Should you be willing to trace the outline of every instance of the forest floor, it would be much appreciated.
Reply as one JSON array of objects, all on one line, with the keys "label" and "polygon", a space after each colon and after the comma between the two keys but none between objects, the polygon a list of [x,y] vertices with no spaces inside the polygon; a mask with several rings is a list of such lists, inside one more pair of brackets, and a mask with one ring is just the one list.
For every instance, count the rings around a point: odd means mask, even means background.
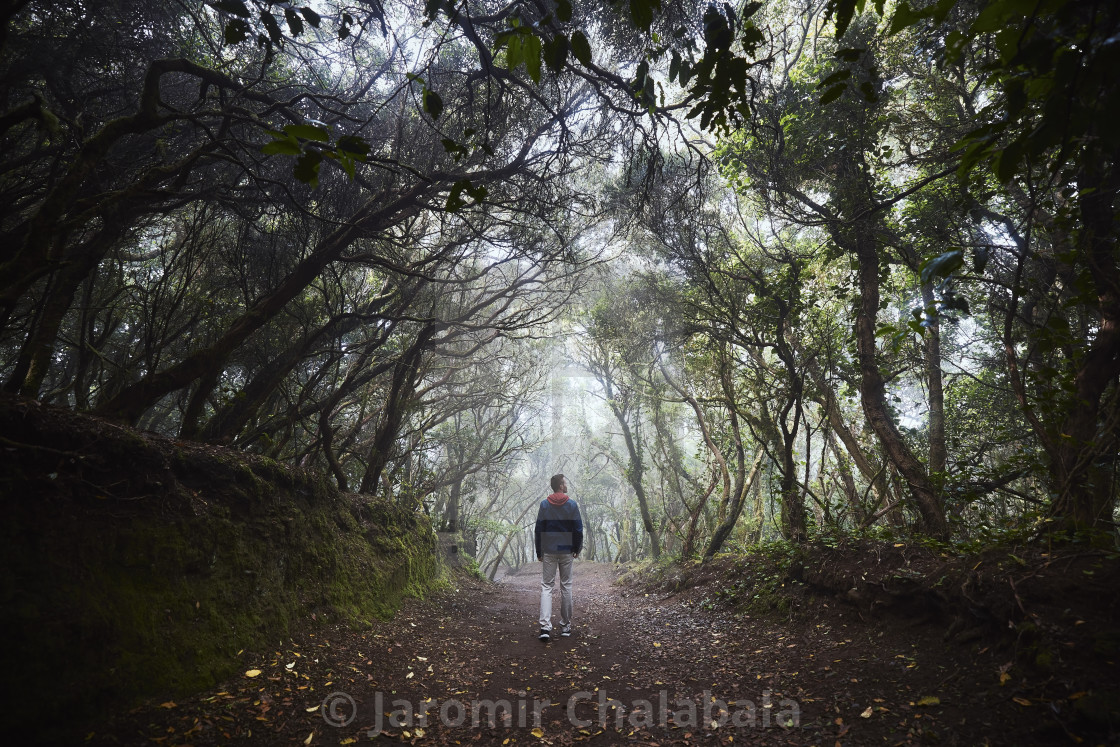
[{"label": "forest floor", "polygon": [[[725,566],[703,579],[656,585],[646,579],[620,584],[616,566],[577,561],[574,574],[575,608],[573,635],[543,643],[537,639],[540,563],[530,564],[494,584],[460,576],[454,587],[423,600],[410,600],[394,618],[357,631],[338,626],[299,636],[269,652],[242,652],[245,674],[206,692],[176,701],[154,702],[108,721],[88,735],[87,743],[147,745],[274,744],[684,745],[1043,744],[1116,744],[1117,732],[1083,730],[1073,715],[1079,699],[1098,696],[1093,689],[1070,693],[1078,676],[1044,675],[1016,663],[1014,650],[997,635],[947,636],[945,624],[893,614],[874,615],[854,600],[803,595],[800,603],[754,612],[718,599],[732,568]],[[1117,685],[1115,661],[1096,656],[1098,686]],[[1087,627],[1070,620],[1071,631]]]}]

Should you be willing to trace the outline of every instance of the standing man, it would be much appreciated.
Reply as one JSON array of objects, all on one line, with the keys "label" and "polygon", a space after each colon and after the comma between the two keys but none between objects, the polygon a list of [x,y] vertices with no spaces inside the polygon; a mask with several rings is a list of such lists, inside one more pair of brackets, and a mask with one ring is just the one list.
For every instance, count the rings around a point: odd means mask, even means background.
[{"label": "standing man", "polygon": [[559,570],[561,592],[560,636],[570,637],[572,612],[572,574],[573,562],[582,549],[583,535],[583,525],[579,507],[567,494],[568,488],[564,474],[555,474],[550,481],[553,493],[540,502],[535,527],[535,545],[537,560],[543,563],[540,611],[540,640],[546,642],[550,641],[552,630],[552,595],[555,577]]}]

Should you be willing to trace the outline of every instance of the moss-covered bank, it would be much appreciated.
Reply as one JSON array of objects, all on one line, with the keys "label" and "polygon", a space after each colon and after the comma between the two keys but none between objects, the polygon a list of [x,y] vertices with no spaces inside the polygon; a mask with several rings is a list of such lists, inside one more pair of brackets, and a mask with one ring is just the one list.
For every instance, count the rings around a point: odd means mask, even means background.
[{"label": "moss-covered bank", "polygon": [[0,398],[0,561],[4,570],[0,584],[0,644],[6,649],[0,726],[5,734],[65,735],[107,712],[143,698],[200,690],[235,673],[238,650],[275,645],[295,627],[341,620],[355,624],[392,613],[404,596],[423,593],[443,577],[427,517],[366,496],[341,495],[318,476],[240,453],[143,434],[107,422],[11,398]]}]

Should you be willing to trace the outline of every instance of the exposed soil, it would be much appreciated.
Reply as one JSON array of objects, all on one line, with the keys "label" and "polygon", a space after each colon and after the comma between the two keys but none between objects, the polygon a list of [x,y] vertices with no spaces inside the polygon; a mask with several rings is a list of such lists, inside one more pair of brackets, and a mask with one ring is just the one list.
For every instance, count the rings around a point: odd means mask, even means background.
[{"label": "exposed soil", "polygon": [[[1023,657],[1007,639],[987,630],[962,636],[936,615],[889,614],[875,608],[874,600],[816,595],[806,586],[784,597],[795,602],[765,612],[719,596],[735,568],[716,564],[703,565],[705,577],[656,585],[616,584],[618,568],[579,561],[575,567],[575,626],[573,636],[542,643],[536,639],[540,564],[530,564],[494,585],[467,578],[432,598],[408,602],[395,618],[359,632],[336,626],[280,644],[272,652],[242,653],[244,675],[192,698],[152,704],[109,721],[89,737],[93,744],[495,744],[793,745],[932,744],[1115,744],[1118,736],[1105,717],[1094,722],[1076,716],[1077,701],[1100,697],[1116,684],[1114,660],[1107,653],[1095,656],[1100,669],[1089,674],[1043,673],[1017,663]],[[441,723],[440,712],[453,721],[459,703],[466,707],[465,723],[456,727]],[[389,719],[403,708],[405,700],[413,711],[411,722]],[[479,723],[472,725],[471,702],[479,704]],[[1098,680],[1082,692],[1078,676]],[[544,703],[538,725],[533,716],[535,702]],[[490,704],[508,700],[510,712]],[[1101,601],[1111,610],[1115,595]]]}]

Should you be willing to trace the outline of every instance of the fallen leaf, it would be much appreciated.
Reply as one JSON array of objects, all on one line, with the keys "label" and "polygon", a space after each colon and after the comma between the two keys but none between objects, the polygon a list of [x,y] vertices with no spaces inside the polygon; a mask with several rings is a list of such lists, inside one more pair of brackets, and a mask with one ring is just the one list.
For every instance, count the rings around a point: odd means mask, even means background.
[{"label": "fallen leaf", "polygon": [[860,714],[861,718],[869,718],[872,716],[873,710],[871,706],[869,706]]},{"label": "fallen leaf", "polygon": [[543,738],[544,734],[543,730],[538,727],[532,730],[531,733],[534,736],[538,738]]},{"label": "fallen leaf", "polygon": [[339,741],[341,745],[347,745],[356,743],[357,739],[353,737],[347,737]]},{"label": "fallen leaf", "polygon": [[1032,704],[1028,699],[1020,697],[1013,697],[1013,701],[1020,705],[1025,706],[1031,706]]},{"label": "fallen leaf", "polygon": [[314,732],[313,730],[303,742],[304,745],[310,745],[314,736]]},{"label": "fallen leaf", "polygon": [[921,706],[931,706],[940,705],[940,701],[939,697],[935,696],[924,696],[918,700],[914,705]]},{"label": "fallen leaf", "polygon": [[245,672],[245,677],[253,678],[259,676],[262,672],[258,669],[251,669]]}]

